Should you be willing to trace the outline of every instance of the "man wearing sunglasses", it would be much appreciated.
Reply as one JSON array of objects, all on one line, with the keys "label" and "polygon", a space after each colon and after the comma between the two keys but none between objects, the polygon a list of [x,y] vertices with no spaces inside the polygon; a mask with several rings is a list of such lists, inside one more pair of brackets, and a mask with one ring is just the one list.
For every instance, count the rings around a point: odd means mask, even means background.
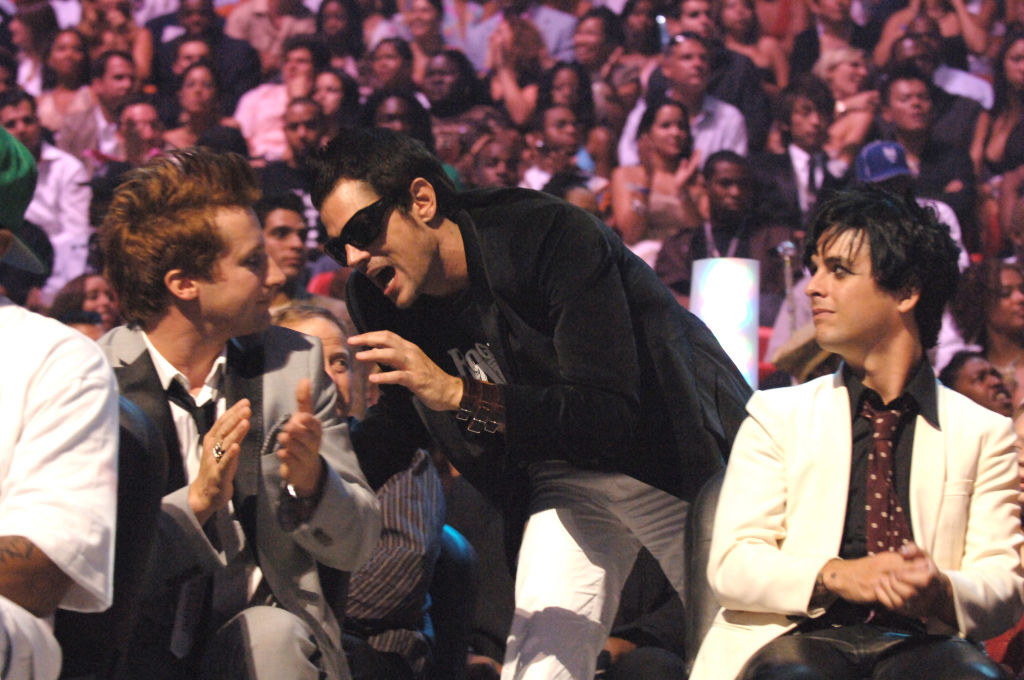
[{"label": "man wearing sunglasses", "polygon": [[706,327],[678,305],[650,268],[629,253],[613,233],[590,214],[545,194],[515,188],[457,193],[437,159],[417,143],[395,132],[360,130],[338,137],[312,158],[314,202],[330,235],[327,251],[358,271],[348,281],[348,306],[361,334],[350,338],[357,360],[375,362],[388,369],[370,379],[381,386],[381,398],[353,431],[353,443],[383,452],[365,471],[369,479],[384,478],[433,436],[461,473],[506,513],[510,553],[518,549],[516,611],[505,655],[505,677],[590,678],[618,605],[619,593],[641,544],[653,553],[679,593],[684,587],[684,524],[690,500],[721,466],[750,390]]}]

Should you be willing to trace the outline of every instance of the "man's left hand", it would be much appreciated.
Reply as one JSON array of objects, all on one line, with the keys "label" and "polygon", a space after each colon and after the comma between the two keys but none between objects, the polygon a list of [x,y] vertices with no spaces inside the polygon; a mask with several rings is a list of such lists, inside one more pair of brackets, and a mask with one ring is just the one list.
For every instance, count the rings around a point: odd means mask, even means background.
[{"label": "man's left hand", "polygon": [[927,553],[914,543],[906,543],[898,552],[904,558],[903,566],[889,574],[877,585],[876,594],[879,602],[888,608],[902,614],[920,619],[936,618],[952,626],[956,627],[956,616],[953,601],[951,582],[938,568],[933,559]]},{"label": "man's left hand", "polygon": [[350,337],[348,341],[350,345],[371,347],[357,352],[354,357],[360,361],[380,363],[394,370],[369,375],[370,382],[377,384],[395,384],[405,386],[429,408],[436,411],[457,410],[462,399],[463,385],[461,379],[446,373],[416,345],[389,331],[376,331]]},{"label": "man's left hand", "polygon": [[299,498],[313,496],[319,488],[324,471],[319,452],[322,436],[322,424],[313,411],[310,380],[305,378],[299,381],[296,391],[297,410],[282,428],[277,437],[279,447],[276,454],[280,462],[280,473],[285,482],[291,484]]}]

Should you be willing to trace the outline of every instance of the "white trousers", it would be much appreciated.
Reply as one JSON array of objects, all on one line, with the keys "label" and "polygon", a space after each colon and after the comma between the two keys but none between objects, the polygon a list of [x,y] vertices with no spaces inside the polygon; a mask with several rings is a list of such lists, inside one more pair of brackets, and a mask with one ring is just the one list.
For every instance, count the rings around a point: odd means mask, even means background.
[{"label": "white trousers", "polygon": [[0,596],[0,677],[4,680],[53,680],[58,677],[62,660],[61,650],[53,635],[51,620],[40,619],[5,597]]},{"label": "white trousers", "polygon": [[685,580],[685,524],[689,503],[626,475],[578,470],[562,462],[548,462],[531,467],[531,513],[520,550],[515,584],[515,612],[506,648],[501,680],[590,680],[594,676],[597,656],[603,648],[617,612],[621,591],[641,546],[646,547],[658,561],[682,600]]}]

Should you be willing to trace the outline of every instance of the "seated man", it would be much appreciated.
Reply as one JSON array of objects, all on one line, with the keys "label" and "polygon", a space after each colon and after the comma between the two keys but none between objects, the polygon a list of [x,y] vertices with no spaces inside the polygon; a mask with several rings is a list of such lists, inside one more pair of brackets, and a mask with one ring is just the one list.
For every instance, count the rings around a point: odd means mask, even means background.
[{"label": "seated man", "polygon": [[337,390],[324,371],[320,341],[269,325],[268,304],[284,276],[265,252],[261,230],[250,207],[258,194],[255,175],[243,157],[195,149],[172,152],[135,172],[118,188],[100,233],[110,281],[119,294],[122,314],[131,325],[110,331],[100,343],[114,366],[122,393],[141,407],[162,432],[167,451],[168,479],[156,551],[160,558],[148,583],[149,597],[126,662],[128,678],[349,678],[340,645],[340,627],[323,595],[317,565],[348,571],[358,568],[370,554],[380,534],[379,508],[352,452],[346,424],[337,416]]},{"label": "seated man", "polygon": [[1010,421],[937,384],[924,352],[936,342],[942,311],[958,279],[957,250],[944,227],[916,203],[872,187],[861,187],[825,200],[813,224],[804,261],[814,272],[805,290],[812,303],[817,344],[844,358],[840,371],[796,387],[754,394],[733,447],[717,509],[708,567],[709,582],[723,607],[698,653],[691,678],[901,678],[999,678],[1004,674],[974,643],[1010,628],[1021,615],[1021,531],[1014,438]]},{"label": "seated man", "polygon": [[[109,366],[96,346],[74,330],[30,312],[0,294],[0,413],[4,413],[0,434],[0,674],[7,680],[52,680],[58,677],[62,654],[53,633],[53,614],[58,607],[87,612],[103,611],[112,603],[116,506],[118,414],[116,386]],[[0,131],[0,194],[0,262],[28,271],[39,272],[43,268],[19,238],[24,212],[34,192],[36,170],[31,153],[4,131]]]},{"label": "seated man", "polygon": [[306,244],[308,232],[307,223],[303,215],[304,207],[302,198],[292,192],[275,195],[266,195],[254,204],[254,211],[261,225],[267,254],[281,270],[285,280],[276,290],[270,308],[271,313],[276,313],[285,307],[299,303],[304,303],[323,307],[339,318],[347,318],[348,314],[342,300],[309,293],[305,288],[310,278],[307,262]]}]

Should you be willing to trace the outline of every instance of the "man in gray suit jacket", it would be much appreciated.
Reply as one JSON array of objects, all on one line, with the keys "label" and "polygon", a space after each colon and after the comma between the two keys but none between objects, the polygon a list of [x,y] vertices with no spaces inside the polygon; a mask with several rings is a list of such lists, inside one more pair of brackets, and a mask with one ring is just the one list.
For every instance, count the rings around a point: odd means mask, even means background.
[{"label": "man in gray suit jacket", "polygon": [[127,657],[132,678],[347,678],[338,622],[322,589],[318,568],[353,571],[367,559],[380,533],[379,508],[352,452],[346,424],[336,416],[336,390],[324,371],[319,341],[269,324],[268,304],[284,275],[266,256],[260,227],[250,207],[258,195],[255,177],[242,157],[192,150],[175,152],[137,171],[119,188],[100,233],[110,276],[130,326],[115,329],[101,340],[124,395],[138,403],[162,430],[168,469],[155,564],[147,580],[149,601]]}]

